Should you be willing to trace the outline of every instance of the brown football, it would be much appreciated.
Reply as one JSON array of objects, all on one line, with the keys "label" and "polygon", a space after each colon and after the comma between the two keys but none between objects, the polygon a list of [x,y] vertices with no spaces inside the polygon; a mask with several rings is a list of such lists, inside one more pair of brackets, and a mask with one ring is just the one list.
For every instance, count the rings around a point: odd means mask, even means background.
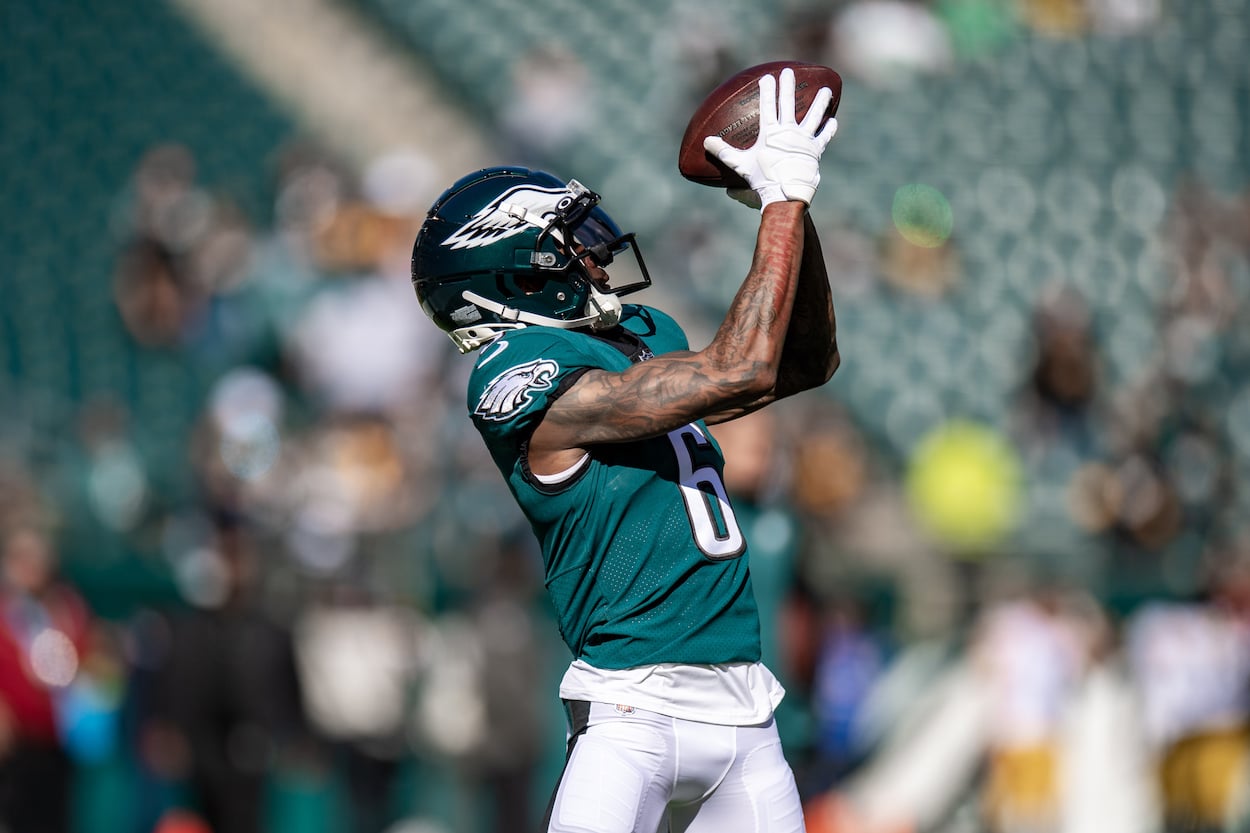
[{"label": "brown football", "polygon": [[827,66],[793,61],[776,61],[761,64],[742,70],[716,87],[702,102],[691,117],[680,144],[678,156],[678,170],[684,178],[697,183],[714,187],[745,187],[746,183],[703,148],[704,137],[716,134],[735,147],[746,148],[755,143],[759,127],[759,77],[768,74],[778,75],[786,66],[792,68],[795,74],[796,117],[801,121],[806,114],[816,93],[823,87],[829,87],[833,94],[822,124],[837,112],[843,84],[838,73]]}]

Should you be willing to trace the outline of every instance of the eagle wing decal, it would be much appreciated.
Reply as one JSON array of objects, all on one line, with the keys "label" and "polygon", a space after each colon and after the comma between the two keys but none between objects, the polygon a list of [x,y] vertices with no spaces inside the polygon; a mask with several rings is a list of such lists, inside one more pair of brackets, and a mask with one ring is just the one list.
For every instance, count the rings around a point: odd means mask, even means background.
[{"label": "eagle wing decal", "polygon": [[476,212],[464,225],[448,236],[443,245],[456,249],[474,248],[486,246],[520,233],[528,227],[544,228],[554,215],[558,204],[569,197],[567,188],[543,188],[530,185],[521,185],[506,191]]}]

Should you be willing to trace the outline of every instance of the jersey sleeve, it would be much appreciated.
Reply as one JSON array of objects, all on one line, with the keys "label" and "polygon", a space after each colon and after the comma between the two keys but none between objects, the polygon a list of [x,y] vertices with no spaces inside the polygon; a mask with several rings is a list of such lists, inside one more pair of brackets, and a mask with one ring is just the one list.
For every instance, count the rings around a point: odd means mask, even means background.
[{"label": "jersey sleeve", "polygon": [[552,402],[587,370],[598,366],[596,359],[561,331],[528,327],[484,346],[468,382],[467,404],[472,420],[492,449],[504,447],[517,448],[528,438]]},{"label": "jersey sleeve", "polygon": [[638,305],[627,305],[622,321],[622,325],[643,339],[649,348],[656,354],[689,350],[689,345],[687,336],[681,327],[671,316],[653,307]]}]

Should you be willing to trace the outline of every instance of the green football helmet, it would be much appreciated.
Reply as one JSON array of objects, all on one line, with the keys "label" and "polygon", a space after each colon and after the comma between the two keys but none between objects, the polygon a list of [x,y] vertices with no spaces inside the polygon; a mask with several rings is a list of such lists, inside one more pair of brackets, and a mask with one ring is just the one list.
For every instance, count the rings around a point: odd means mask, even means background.
[{"label": "green football helmet", "polygon": [[[424,312],[449,335],[462,353],[471,352],[506,331],[529,325],[601,329],[619,323],[622,307],[618,297],[650,286],[650,278],[632,233],[626,235],[598,205],[601,197],[574,180],[564,182],[548,173],[517,167],[492,167],[468,174],[445,191],[432,206],[417,236],[412,257],[412,281]],[[640,279],[619,288],[594,283],[583,260],[605,269],[627,248],[633,251]]]}]

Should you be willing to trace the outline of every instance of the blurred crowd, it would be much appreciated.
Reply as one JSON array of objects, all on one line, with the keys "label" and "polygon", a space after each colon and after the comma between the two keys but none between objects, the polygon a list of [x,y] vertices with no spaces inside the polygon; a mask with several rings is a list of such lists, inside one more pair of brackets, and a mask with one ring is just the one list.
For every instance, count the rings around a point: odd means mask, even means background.
[{"label": "blurred crowd", "polygon": [[[410,245],[431,195],[453,178],[418,151],[396,151],[357,171],[313,143],[293,142],[272,158],[272,216],[257,220],[201,178],[193,151],[173,142],[148,148],[115,205],[115,324],[139,354],[171,357],[195,383],[194,428],[167,459],[120,394],[83,402],[77,415],[78,475],[0,452],[0,831],[461,833],[533,831],[560,766],[564,740],[555,684],[568,659],[547,611],[538,552],[463,411],[468,361],[421,314],[409,283]],[[829,389],[714,429],[728,460],[725,478],[748,536],[767,661],[788,688],[778,724],[816,833],[1236,831],[1250,826],[1250,525],[1245,515],[1250,434],[1250,194],[1227,195],[1197,180],[1177,184],[1149,237],[1170,267],[1145,335],[1131,342],[1134,375],[1108,373],[1111,321],[1062,274],[1051,275],[1030,309],[1020,376],[1001,426],[951,415],[910,446],[893,442],[831,383]],[[1133,35],[1160,24],[1159,0],[1069,0],[906,2],[863,0],[836,7],[799,3],[788,33],[795,49],[883,89],[995,53],[1023,26],[1052,36]],[[962,237],[920,234],[904,220],[869,234],[837,217],[819,218],[843,321],[874,298],[907,309],[939,310],[960,285]],[[510,154],[539,163],[585,137],[572,105],[587,83],[575,56],[551,49],[519,60],[514,106],[500,116]],[[676,307],[696,342],[717,317],[682,289],[716,268],[716,229],[679,223],[642,242],[658,285],[642,302]],[[119,542],[134,578],[99,591],[85,566],[109,540]],[[707,30],[699,50],[686,50],[692,72],[720,79],[737,57]],[[876,357],[844,337],[844,359],[870,377]],[[608,211],[631,195],[604,192]]]}]

